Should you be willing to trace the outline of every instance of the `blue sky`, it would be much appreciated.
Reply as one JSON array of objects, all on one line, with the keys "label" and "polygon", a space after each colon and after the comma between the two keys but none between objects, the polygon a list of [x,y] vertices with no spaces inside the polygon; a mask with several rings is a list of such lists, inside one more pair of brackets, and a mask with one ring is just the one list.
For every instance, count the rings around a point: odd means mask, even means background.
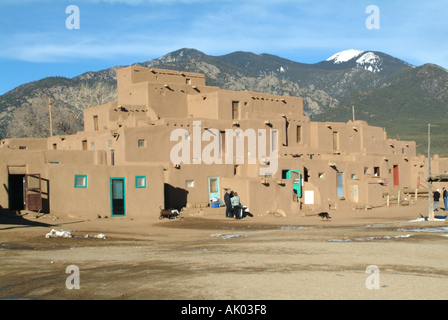
[{"label": "blue sky", "polygon": [[[0,0],[0,95],[22,84],[52,76],[73,77],[88,71],[96,71],[118,65],[128,65],[153,59],[182,48],[194,48],[210,55],[222,55],[237,51],[274,54],[297,62],[314,63],[324,60],[342,50],[353,49],[381,51],[418,66],[427,63],[434,63],[448,69],[448,0],[407,1],[395,0],[280,0],[276,1],[250,0],[94,0]],[[365,9],[370,5],[376,5],[380,11],[380,29],[368,29],[365,22],[370,15]],[[67,29],[66,22],[70,15],[65,9],[70,5],[76,5],[80,11],[80,29]]]}]

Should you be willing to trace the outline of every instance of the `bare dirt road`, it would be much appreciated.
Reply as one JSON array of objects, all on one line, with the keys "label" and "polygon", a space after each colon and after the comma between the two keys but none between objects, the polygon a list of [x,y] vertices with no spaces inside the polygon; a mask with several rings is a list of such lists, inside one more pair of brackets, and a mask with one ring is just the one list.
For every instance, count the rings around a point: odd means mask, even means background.
[{"label": "bare dirt road", "polygon": [[[31,214],[21,218],[2,215],[0,219],[0,299],[68,299],[237,300],[360,299],[448,299],[448,224],[444,221],[428,222],[415,220],[427,211],[427,202],[419,201],[414,206],[382,208],[365,211],[331,212],[331,222],[323,222],[317,217],[288,216],[280,218],[270,215],[247,217],[241,221],[225,218],[223,209],[193,209],[176,220],[114,218],[85,220],[62,219],[53,220],[51,216],[37,219]],[[67,280],[73,273],[66,273],[68,265],[79,268],[79,278],[69,280],[74,285],[79,279],[79,289],[67,289]],[[51,229],[72,231],[73,238],[44,238]],[[368,278],[378,285],[379,289],[368,289],[366,283]],[[375,273],[365,273],[368,266],[377,266]],[[106,239],[84,237],[104,233]]]}]

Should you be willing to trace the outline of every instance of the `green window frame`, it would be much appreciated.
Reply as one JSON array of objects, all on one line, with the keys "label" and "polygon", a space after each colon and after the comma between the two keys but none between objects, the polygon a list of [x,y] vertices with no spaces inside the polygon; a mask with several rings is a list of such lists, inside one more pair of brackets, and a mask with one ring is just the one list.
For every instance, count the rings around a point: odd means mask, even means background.
[{"label": "green window frame", "polygon": [[135,188],[146,188],[146,176],[136,176],[135,179]]},{"label": "green window frame", "polygon": [[74,187],[77,188],[87,188],[87,175],[75,175],[74,182]]}]

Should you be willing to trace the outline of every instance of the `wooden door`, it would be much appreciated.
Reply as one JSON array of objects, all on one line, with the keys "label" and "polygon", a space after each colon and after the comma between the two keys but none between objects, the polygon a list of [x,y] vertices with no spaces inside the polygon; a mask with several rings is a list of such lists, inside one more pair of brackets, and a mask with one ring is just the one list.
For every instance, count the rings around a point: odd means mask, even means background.
[{"label": "wooden door", "polygon": [[394,165],[393,170],[394,170],[393,175],[394,173],[394,186],[399,186],[399,170],[398,165]]},{"label": "wooden door", "polygon": [[24,186],[23,190],[24,208],[31,211],[38,211],[42,210],[42,202],[41,179],[41,174],[26,174],[23,179]]}]

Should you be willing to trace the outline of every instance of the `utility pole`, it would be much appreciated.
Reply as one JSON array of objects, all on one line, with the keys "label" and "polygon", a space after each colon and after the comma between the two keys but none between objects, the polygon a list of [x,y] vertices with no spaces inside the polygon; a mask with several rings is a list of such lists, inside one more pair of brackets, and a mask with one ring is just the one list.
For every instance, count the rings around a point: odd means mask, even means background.
[{"label": "utility pole", "polygon": [[428,126],[428,221],[434,221],[434,208],[433,201],[432,182],[431,161],[430,146],[431,142],[430,137],[430,123]]},{"label": "utility pole", "polygon": [[50,129],[50,137],[54,136],[53,135],[52,124],[52,105],[53,103],[50,98],[48,98],[49,102],[49,113]]}]

